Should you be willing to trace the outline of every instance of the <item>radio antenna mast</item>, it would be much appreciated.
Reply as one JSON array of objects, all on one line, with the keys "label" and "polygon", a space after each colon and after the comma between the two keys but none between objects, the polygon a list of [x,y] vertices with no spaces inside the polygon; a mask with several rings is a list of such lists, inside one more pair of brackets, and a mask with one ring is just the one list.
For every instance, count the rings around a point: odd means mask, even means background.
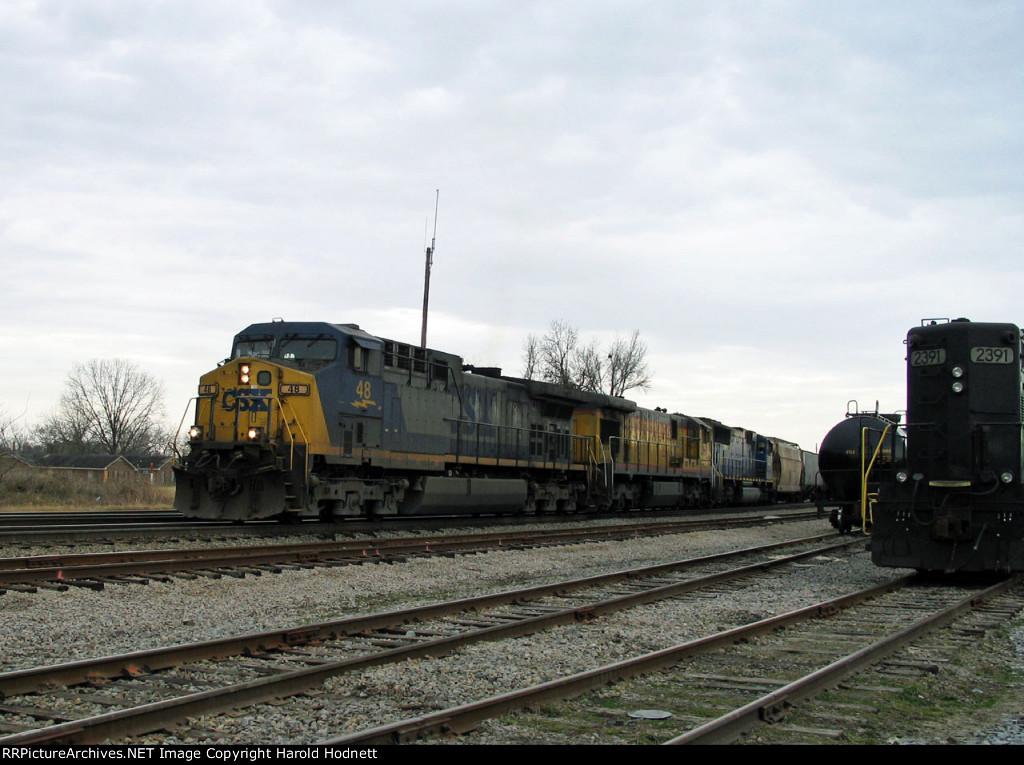
[{"label": "radio antenna mast", "polygon": [[425,275],[423,297],[421,340],[421,348],[426,348],[429,293],[430,274],[432,265],[436,242],[437,216],[439,201],[439,188],[436,192],[435,207],[434,229],[430,246],[426,247],[425,256]]}]

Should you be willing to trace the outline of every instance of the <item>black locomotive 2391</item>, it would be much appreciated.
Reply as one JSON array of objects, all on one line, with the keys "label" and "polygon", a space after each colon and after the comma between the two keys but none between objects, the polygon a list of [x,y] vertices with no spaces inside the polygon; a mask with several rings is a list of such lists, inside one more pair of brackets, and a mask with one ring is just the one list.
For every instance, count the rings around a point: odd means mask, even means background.
[{"label": "black locomotive 2391", "polygon": [[871,544],[872,560],[878,565],[947,572],[1007,572],[1024,570],[1024,450],[1022,446],[1022,419],[1024,412],[1022,389],[1021,332],[1017,325],[1004,323],[975,323],[966,319],[926,321],[907,334],[907,375],[906,454],[879,487],[879,494],[872,513]]}]

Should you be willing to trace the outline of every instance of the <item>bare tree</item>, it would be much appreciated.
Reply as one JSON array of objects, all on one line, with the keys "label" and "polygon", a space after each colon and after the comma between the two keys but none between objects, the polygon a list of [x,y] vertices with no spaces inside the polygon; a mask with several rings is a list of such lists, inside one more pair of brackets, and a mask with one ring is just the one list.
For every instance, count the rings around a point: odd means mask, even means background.
[{"label": "bare tree", "polygon": [[85,453],[98,453],[104,451],[104,447],[93,440],[88,419],[85,413],[72,408],[66,408],[62,405],[42,419],[36,428],[35,437],[44,453],[78,454]]},{"label": "bare tree", "polygon": [[524,341],[523,346],[523,378],[530,380],[534,379],[537,374],[540,363],[540,342],[536,335],[531,333]]},{"label": "bare tree", "polygon": [[547,332],[542,336],[530,334],[524,342],[524,369],[523,376],[527,379],[540,379],[544,381],[574,388],[583,388],[589,378],[587,367],[589,362],[588,355],[596,352],[594,345],[585,347],[581,346],[578,330],[562,320],[553,320]]},{"label": "bare tree", "polygon": [[0,450],[14,452],[23,451],[28,444],[28,435],[26,431],[18,422],[21,418],[8,415],[6,407],[0,406]]},{"label": "bare tree", "polygon": [[602,352],[595,340],[587,345],[578,347],[574,353],[572,369],[575,386],[582,390],[594,392],[604,392],[603,380],[604,376],[604,364],[602,360]]},{"label": "bare tree", "polygon": [[577,353],[579,338],[578,330],[563,321],[553,320],[546,334],[540,340],[540,350],[541,372],[545,381],[571,387],[577,387],[574,365],[574,360]]},{"label": "bare tree", "polygon": [[645,390],[650,387],[652,376],[646,362],[647,348],[646,343],[641,340],[639,330],[634,330],[627,339],[616,336],[607,359],[607,368],[604,379],[607,392],[613,396],[622,396],[626,391],[637,388]]},{"label": "bare tree", "polygon": [[51,444],[64,444],[64,450],[102,450],[111,454],[165,450],[169,432],[160,423],[163,413],[164,384],[141,369],[135,363],[122,359],[94,360],[75,366],[69,374],[56,411],[47,418],[39,429],[40,437]]},{"label": "bare tree", "polygon": [[646,362],[647,346],[640,338],[639,330],[635,330],[627,339],[617,335],[609,351],[603,351],[595,340],[583,346],[578,330],[562,320],[551,321],[550,329],[541,338],[531,334],[524,343],[524,378],[541,380],[591,392],[602,392],[615,396],[622,396],[629,390],[637,388],[647,389],[651,382],[651,375]]}]

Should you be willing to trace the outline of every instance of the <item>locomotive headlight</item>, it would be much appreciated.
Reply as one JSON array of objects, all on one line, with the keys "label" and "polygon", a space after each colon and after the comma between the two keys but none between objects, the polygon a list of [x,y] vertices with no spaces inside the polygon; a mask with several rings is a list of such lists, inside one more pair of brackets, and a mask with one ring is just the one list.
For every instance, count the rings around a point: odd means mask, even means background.
[{"label": "locomotive headlight", "polygon": [[1010,484],[1013,480],[1013,473],[1009,471],[1006,471],[1000,474],[1000,480],[1005,484]]},{"label": "locomotive headlight", "polygon": [[202,439],[203,430],[201,426],[195,425],[189,429],[188,433],[188,437],[190,441],[198,441]]},{"label": "locomotive headlight", "polygon": [[252,427],[247,430],[246,435],[249,441],[256,441],[261,439],[262,433],[262,428]]},{"label": "locomotive headlight", "polygon": [[962,381],[957,380],[952,384],[951,388],[954,393],[958,394],[962,393],[965,387]]},{"label": "locomotive headlight", "polygon": [[955,366],[951,369],[951,373],[954,378],[959,378],[963,377],[964,373],[963,367],[959,366]]},{"label": "locomotive headlight", "polygon": [[246,385],[250,383],[251,375],[251,369],[249,364],[241,364],[239,368],[239,383]]},{"label": "locomotive headlight", "polygon": [[906,483],[909,478],[909,474],[905,471],[901,471],[896,472],[896,480],[900,483]]}]

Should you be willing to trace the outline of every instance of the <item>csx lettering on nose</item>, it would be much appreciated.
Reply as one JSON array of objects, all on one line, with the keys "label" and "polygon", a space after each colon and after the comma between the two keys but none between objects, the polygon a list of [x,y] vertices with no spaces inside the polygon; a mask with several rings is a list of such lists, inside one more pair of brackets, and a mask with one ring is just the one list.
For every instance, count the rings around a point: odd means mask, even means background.
[{"label": "csx lettering on nose", "polygon": [[254,412],[269,412],[269,403],[270,389],[227,389],[222,396],[222,406],[225,411]]}]

